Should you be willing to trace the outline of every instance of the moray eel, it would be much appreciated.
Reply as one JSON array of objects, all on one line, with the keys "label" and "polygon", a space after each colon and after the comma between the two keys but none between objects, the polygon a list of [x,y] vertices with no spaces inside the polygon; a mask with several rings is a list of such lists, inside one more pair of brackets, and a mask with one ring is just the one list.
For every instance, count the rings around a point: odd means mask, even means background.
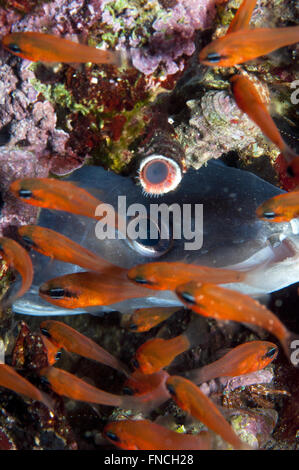
[{"label": "moray eel", "polygon": [[[193,211],[190,230],[196,229],[197,243],[185,248],[193,240],[177,239],[173,236],[181,221],[180,217],[170,217],[169,239],[158,238],[149,242],[145,239],[109,239],[99,240],[95,234],[96,220],[59,211],[41,210],[38,224],[60,232],[110,262],[125,268],[152,261],[181,261],[208,266],[230,268],[248,272],[245,283],[225,284],[225,286],[256,297],[277,290],[299,281],[299,237],[295,219],[289,223],[272,224],[266,221],[258,220],[255,213],[258,206],[269,198],[284,193],[279,188],[275,187],[249,172],[229,167],[215,160],[197,171],[190,169],[184,177],[181,184],[176,190],[158,198],[150,198],[143,194],[142,188],[135,184],[132,179],[114,174],[99,167],[86,166],[74,172],[68,179],[117,209],[120,196],[126,196],[125,203],[127,209],[133,204],[143,204],[147,210],[147,217],[150,218],[150,205],[164,204],[178,204],[182,213],[186,203],[194,208],[196,204],[202,204],[203,214],[201,222],[199,213]],[[124,313],[143,307],[166,307],[183,305],[173,292],[148,290],[147,297],[129,299],[114,305],[71,310],[51,305],[39,297],[38,292],[39,286],[44,282],[61,275],[82,271],[79,267],[51,259],[31,250],[35,273],[32,287],[23,297],[16,300],[13,305],[13,312],[34,315],[57,315],[89,313],[118,310]],[[127,223],[135,219],[132,215],[127,217]],[[163,227],[159,225],[160,235]],[[202,239],[202,245],[198,242]]]}]

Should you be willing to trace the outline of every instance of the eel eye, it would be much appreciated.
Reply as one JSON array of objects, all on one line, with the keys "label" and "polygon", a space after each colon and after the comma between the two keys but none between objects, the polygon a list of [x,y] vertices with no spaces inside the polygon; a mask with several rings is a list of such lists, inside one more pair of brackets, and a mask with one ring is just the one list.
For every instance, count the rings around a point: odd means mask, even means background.
[{"label": "eel eye", "polygon": [[116,434],[110,431],[108,431],[104,434],[106,434],[107,438],[115,442],[120,442],[120,440]]},{"label": "eel eye", "polygon": [[271,357],[275,356],[277,349],[278,348],[273,347],[271,348],[270,348],[264,356],[266,358],[273,358]]},{"label": "eel eye", "polygon": [[194,296],[188,292],[183,291],[178,294],[179,296],[180,297],[187,302],[191,304],[196,304]]},{"label": "eel eye", "polygon": [[[137,217],[131,219],[130,223],[138,224],[139,230],[138,235],[128,239],[128,242],[133,249],[144,256],[157,258],[165,254],[171,249],[173,241],[172,234],[172,222],[170,222],[170,228],[165,224],[162,219],[157,221],[154,218],[137,216]],[[140,284],[146,284],[150,285],[150,282],[140,277],[133,279]]]},{"label": "eel eye", "polygon": [[143,160],[141,163],[139,171],[139,179],[145,193],[151,195],[161,195],[173,190],[178,186],[182,178],[182,171],[178,163],[174,159],[161,155],[153,154]]},{"label": "eel eye", "polygon": [[272,219],[277,215],[273,212],[269,211],[267,212],[266,210],[264,213],[263,211],[263,216],[268,219]]},{"label": "eel eye", "polygon": [[10,43],[7,47],[10,51],[16,53],[20,53],[22,52],[20,48],[17,44],[13,43]]},{"label": "eel eye", "polygon": [[28,199],[32,197],[32,192],[30,190],[24,189],[20,189],[18,195],[19,193],[19,197],[26,199]]},{"label": "eel eye", "polygon": [[213,63],[217,63],[221,60],[221,56],[217,53],[215,52],[211,52],[213,53],[209,53],[206,58],[209,62]]}]

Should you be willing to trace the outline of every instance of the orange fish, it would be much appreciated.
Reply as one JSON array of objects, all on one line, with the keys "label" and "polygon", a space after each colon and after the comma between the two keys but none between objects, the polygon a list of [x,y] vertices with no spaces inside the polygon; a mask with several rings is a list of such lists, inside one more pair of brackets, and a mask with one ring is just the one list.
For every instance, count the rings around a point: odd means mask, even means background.
[{"label": "orange fish", "polygon": [[196,279],[199,282],[212,282],[216,284],[222,284],[236,282],[240,282],[244,279],[246,275],[245,273],[228,269],[214,268],[180,262],[152,262],[150,263],[138,265],[132,268],[128,272],[128,278],[137,284],[147,286],[152,289],[161,290],[173,290],[179,285]]},{"label": "orange fish", "polygon": [[52,367],[48,367],[40,370],[40,375],[48,381],[53,391],[60,395],[76,400],[86,402],[100,404],[108,406],[118,407],[129,410],[129,409],[140,410],[148,412],[152,409],[153,403],[151,402],[152,394],[146,394],[139,397],[122,396],[109,393],[97,388],[78,378],[74,375],[61,369],[59,369]]},{"label": "orange fish", "polygon": [[203,383],[219,377],[232,377],[251,373],[263,369],[276,358],[278,351],[277,346],[273,343],[265,341],[253,341],[239,345],[218,360],[201,368],[192,370],[188,372],[184,373],[186,377],[197,384]]},{"label": "orange fish", "polygon": [[207,317],[212,317],[218,320],[229,320],[256,325],[263,328],[278,338],[282,345],[288,357],[290,353],[289,348],[290,343],[296,336],[288,330],[272,312],[255,300],[249,296],[241,293],[212,284],[199,284],[195,282],[191,282],[180,286],[176,289],[177,296],[190,308],[195,312]]},{"label": "orange fish", "polygon": [[[129,377],[126,381],[125,386],[123,390],[127,394],[141,395],[152,391],[158,389],[164,382],[164,385],[169,376],[166,371],[161,370],[153,374],[144,374],[137,368]],[[169,397],[168,391],[166,396]]]},{"label": "orange fish", "polygon": [[211,436],[206,432],[202,432],[197,435],[191,435],[179,433],[166,428],[148,420],[120,420],[122,421],[111,422],[105,426],[103,434],[110,442],[123,449],[130,450],[209,450],[211,447]]},{"label": "orange fish", "polygon": [[139,347],[136,354],[135,364],[143,374],[152,374],[171,364],[175,357],[193,347],[197,343],[198,333],[192,326],[184,333],[171,339],[155,338],[148,340]]},{"label": "orange fish", "polygon": [[129,321],[127,323],[126,327],[132,331],[139,333],[147,331],[167,319],[176,312],[180,308],[176,307],[152,307],[148,308],[144,308],[136,309],[130,317]]},{"label": "orange fish", "polygon": [[263,220],[274,222],[282,222],[289,221],[295,218],[299,217],[299,191],[292,191],[271,198],[264,202],[257,208],[256,213],[259,218]]},{"label": "orange fish", "polygon": [[244,0],[243,2],[237,11],[227,31],[227,34],[248,28],[252,15],[252,14],[257,2],[257,0]]},{"label": "orange fish", "polygon": [[80,44],[55,36],[37,32],[19,32],[5,35],[2,42],[3,47],[15,55],[33,61],[53,62],[74,63],[81,63],[92,62],[98,64],[112,64],[118,67],[122,66],[125,61],[125,54],[119,51],[114,51],[102,50],[85,45]]},{"label": "orange fish", "polygon": [[25,396],[33,400],[42,402],[46,406],[51,409],[52,407],[48,398],[27,380],[20,375],[11,367],[5,364],[0,364],[0,386],[7,388],[17,393]]},{"label": "orange fish", "polygon": [[40,324],[40,328],[43,335],[49,339],[55,346],[66,350],[107,365],[128,375],[128,368],[112,355],[93,341],[69,326],[61,322],[52,320],[46,320]]},{"label": "orange fish", "polygon": [[299,40],[299,26],[279,28],[269,28],[243,29],[233,32],[213,41],[201,50],[199,57],[200,62],[209,66],[226,67],[231,67],[254,59],[267,54],[282,47],[297,43]]},{"label": "orange fish", "polygon": [[170,376],[167,381],[167,388],[179,407],[204,424],[210,429],[221,436],[225,441],[230,443],[235,449],[249,449],[239,438],[225,419],[216,406],[194,383],[180,376]]},{"label": "orange fish", "polygon": [[[14,181],[10,186],[10,190],[15,196],[24,202],[32,205],[48,209],[59,210],[69,212],[78,215],[82,215],[99,221],[104,218],[105,222],[114,229],[120,226],[120,221],[117,213],[111,218],[107,216],[105,209],[105,203],[94,197],[84,189],[70,182],[49,178],[25,178]],[[97,215],[99,208],[101,215]],[[100,208],[104,208],[103,212]]]},{"label": "orange fish", "polygon": [[98,205],[103,203],[94,197],[85,190],[70,182],[47,178],[25,178],[14,181],[10,187],[10,191],[17,197],[27,203],[32,205],[49,209],[60,210],[97,219],[95,212]]},{"label": "orange fish", "polygon": [[230,80],[235,100],[238,106],[261,130],[280,150],[285,157],[287,161],[297,157],[296,153],[291,149],[287,145],[282,138],[261,97],[257,89],[248,76],[239,74],[233,76]]},{"label": "orange fish", "polygon": [[58,277],[42,284],[39,290],[40,296],[52,304],[72,309],[94,306],[105,306],[117,303],[127,299],[148,296],[148,289],[137,288],[126,278],[124,268],[113,267],[105,270],[100,274],[92,272],[80,272]]},{"label": "orange fish", "polygon": [[91,271],[101,272],[103,269],[111,267],[113,265],[75,242],[67,237],[53,230],[35,225],[25,225],[18,228],[18,232],[24,242],[26,243],[35,250],[44,255],[64,262],[74,264]]},{"label": "orange fish", "polygon": [[[27,252],[23,247],[13,240],[5,237],[0,237],[0,256],[4,259],[11,269],[15,269],[22,277],[22,283],[21,287],[15,296],[18,297],[22,296],[30,287],[32,283],[33,277],[33,268],[31,259]],[[6,304],[13,301],[9,293],[3,302]]]}]

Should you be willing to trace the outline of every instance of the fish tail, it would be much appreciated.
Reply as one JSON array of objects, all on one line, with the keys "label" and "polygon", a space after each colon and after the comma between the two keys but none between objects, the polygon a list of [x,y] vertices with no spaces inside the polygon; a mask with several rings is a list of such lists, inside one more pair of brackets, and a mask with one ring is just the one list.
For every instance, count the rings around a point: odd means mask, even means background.
[{"label": "fish tail", "polygon": [[40,392],[41,396],[41,400],[40,400],[49,410],[54,411],[54,402],[49,396],[49,395],[43,392]]},{"label": "fish tail", "polygon": [[291,164],[293,161],[295,159],[299,157],[299,155],[297,155],[295,151],[290,148],[286,143],[284,147],[282,150],[283,155],[285,158],[287,162],[287,163]]},{"label": "fish tail", "polygon": [[285,353],[291,363],[297,368],[299,368],[299,335],[291,332],[289,332],[281,342],[282,345]]},{"label": "fish tail", "polygon": [[115,51],[113,52],[114,58],[113,64],[118,68],[122,68],[126,69],[132,67],[132,64],[131,55],[128,50],[124,50],[120,51]]}]

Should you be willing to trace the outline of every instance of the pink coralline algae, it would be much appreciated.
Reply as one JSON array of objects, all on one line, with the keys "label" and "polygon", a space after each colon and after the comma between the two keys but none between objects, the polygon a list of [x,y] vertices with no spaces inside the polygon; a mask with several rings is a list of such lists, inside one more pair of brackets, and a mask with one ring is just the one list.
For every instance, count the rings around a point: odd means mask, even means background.
[{"label": "pink coralline algae", "polygon": [[22,19],[12,25],[12,31],[41,31],[59,35],[85,33],[96,21],[100,19],[101,13],[100,8],[101,0],[90,0],[87,2],[84,0],[68,0],[61,2],[61,0],[55,0],[43,4],[34,9],[32,13],[28,14]]},{"label": "pink coralline algae", "polygon": [[[191,56],[195,50],[195,34],[197,30],[202,30],[211,26],[216,12],[215,6],[216,0],[183,0],[175,2],[153,2],[152,11],[148,13],[144,12],[144,22],[151,22],[151,28],[147,27],[143,29],[142,19],[140,19],[140,12],[135,8],[126,8],[122,12],[119,20],[118,14],[114,16],[108,8],[114,2],[103,0],[102,5],[103,14],[102,21],[111,27],[118,36],[119,43],[124,42],[124,30],[132,32],[126,45],[130,48],[133,66],[146,75],[154,74],[161,65],[164,75],[174,74],[184,69],[184,56]],[[171,3],[169,7],[163,9],[160,4],[166,4]],[[136,27],[136,22],[139,22],[139,28]]]}]

